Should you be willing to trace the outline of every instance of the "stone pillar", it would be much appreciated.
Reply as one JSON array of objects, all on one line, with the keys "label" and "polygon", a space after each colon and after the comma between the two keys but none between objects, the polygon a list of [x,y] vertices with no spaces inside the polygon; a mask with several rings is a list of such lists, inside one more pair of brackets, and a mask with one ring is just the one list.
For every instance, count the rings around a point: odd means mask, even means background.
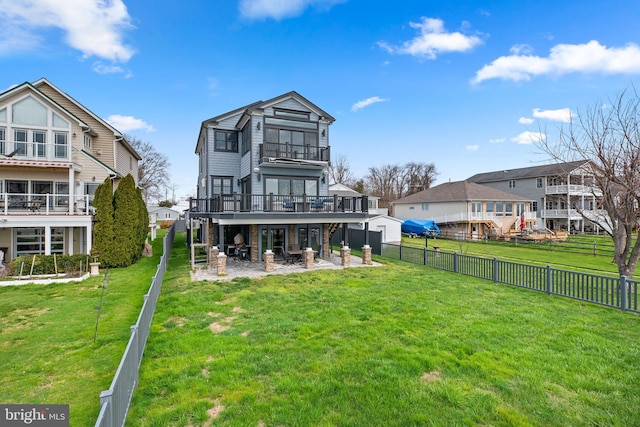
[{"label": "stone pillar", "polygon": [[220,252],[218,246],[213,245],[209,250],[208,257],[208,263],[209,269],[216,268],[217,266],[217,258]]},{"label": "stone pillar", "polygon": [[314,253],[312,247],[308,247],[304,250],[303,254],[304,260],[304,268],[309,269],[313,268],[314,264]]},{"label": "stone pillar", "polygon": [[226,273],[227,261],[227,256],[223,253],[219,253],[217,257],[217,275],[220,276],[224,276],[228,273]]},{"label": "stone pillar", "polygon": [[327,258],[331,257],[331,253],[330,236],[329,231],[330,225],[329,223],[328,223],[323,224],[322,252],[324,253],[320,254],[320,256]]},{"label": "stone pillar", "polygon": [[99,267],[100,263],[98,262],[91,262],[90,264],[89,262],[90,268],[90,276],[98,276],[99,274]]},{"label": "stone pillar", "polygon": [[340,251],[341,257],[341,262],[342,266],[350,266],[351,264],[351,252],[349,246],[344,246],[343,245]]},{"label": "stone pillar", "polygon": [[264,252],[263,257],[265,264],[265,271],[268,272],[272,272],[274,269],[274,263],[275,265],[274,258],[274,254],[272,250],[268,249]]},{"label": "stone pillar", "polygon": [[251,245],[250,254],[250,262],[258,262],[259,258],[259,232],[257,224],[250,224],[250,239],[249,241]]},{"label": "stone pillar", "polygon": [[362,249],[362,260],[364,265],[372,265],[372,250],[370,246],[368,245],[364,245]]}]

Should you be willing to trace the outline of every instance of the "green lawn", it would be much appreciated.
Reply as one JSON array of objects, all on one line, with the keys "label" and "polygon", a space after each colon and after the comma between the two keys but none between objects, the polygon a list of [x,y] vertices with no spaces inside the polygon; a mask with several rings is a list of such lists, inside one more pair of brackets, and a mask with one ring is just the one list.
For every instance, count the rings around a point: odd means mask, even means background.
[{"label": "green lawn", "polygon": [[[429,249],[439,246],[440,250],[488,258],[496,257],[504,261],[521,262],[537,265],[549,265],[555,268],[607,275],[617,275],[617,267],[612,261],[613,257],[608,255],[612,250],[612,242],[609,237],[599,236],[571,236],[569,241],[562,243],[515,244],[514,241],[509,242],[495,241],[461,241],[445,239],[430,239],[426,242]],[[426,243],[424,238],[410,238],[403,236],[402,245],[424,248]],[[596,242],[598,256],[593,256],[593,242]],[[573,252],[578,246],[583,253]],[[639,269],[636,274],[640,274]]]},{"label": "green lawn", "polygon": [[135,323],[143,302],[143,296],[148,290],[162,251],[162,235],[153,244],[154,257],[142,259],[130,268],[108,270],[108,287],[105,291],[95,344],[94,337],[98,312],[95,307],[100,305],[104,273],[79,283],[43,285],[25,285],[13,287],[0,287],[0,361],[2,372],[0,376],[0,403],[70,404],[70,423],[73,427],[94,425],[99,411],[99,394],[109,387],[128,341],[130,333],[128,328]]},{"label": "green lawn", "polygon": [[177,236],[141,370],[127,425],[138,426],[190,426],[194,425],[265,426],[316,425],[383,426],[432,425],[552,426],[585,425],[619,426],[640,425],[640,316],[611,309],[385,259],[386,267],[348,269],[341,271],[314,271],[286,276],[270,276],[261,280],[237,279],[230,282],[191,282],[184,234]]}]

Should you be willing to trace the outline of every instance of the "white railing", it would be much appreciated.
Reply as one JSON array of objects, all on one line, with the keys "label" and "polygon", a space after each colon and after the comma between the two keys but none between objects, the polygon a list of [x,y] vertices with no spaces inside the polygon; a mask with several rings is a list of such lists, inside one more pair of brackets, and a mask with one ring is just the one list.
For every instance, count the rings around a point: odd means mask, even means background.
[{"label": "white railing", "polygon": [[601,191],[597,187],[586,185],[566,184],[561,185],[553,185],[547,186],[545,190],[545,194],[563,194],[578,195],[601,196]]},{"label": "white railing", "polygon": [[69,144],[40,143],[32,142],[4,141],[0,141],[0,154],[7,158],[18,160],[32,160],[55,161],[71,161],[71,152]]},{"label": "white railing", "polygon": [[[503,220],[516,220],[519,216],[514,214],[508,215],[497,215],[496,213],[488,212],[460,212],[458,213],[447,214],[438,216],[432,218],[437,224],[446,223],[452,223],[468,221],[494,221],[497,225],[501,226]],[[533,221],[537,218],[535,212],[525,212],[525,219],[528,220]]]},{"label": "white railing", "polygon": [[[93,201],[93,196],[89,195],[79,195],[72,198],[66,194],[5,193],[0,193],[0,215],[18,215],[31,214],[58,215],[63,214],[86,215],[94,215],[94,209],[92,205]],[[69,210],[70,202],[72,202],[72,211]]]}]

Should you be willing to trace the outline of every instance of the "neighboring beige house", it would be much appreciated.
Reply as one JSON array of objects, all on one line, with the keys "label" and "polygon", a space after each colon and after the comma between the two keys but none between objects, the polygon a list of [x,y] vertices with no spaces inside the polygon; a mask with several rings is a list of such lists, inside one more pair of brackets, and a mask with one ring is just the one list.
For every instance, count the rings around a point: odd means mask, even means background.
[{"label": "neighboring beige house", "polygon": [[[461,237],[476,239],[486,236],[497,237],[507,235],[512,230],[519,231],[523,228],[530,228],[531,224],[535,222],[535,213],[530,212],[531,200],[485,186],[466,181],[457,181],[442,184],[392,202],[394,217],[402,219],[433,219],[445,234],[457,233]],[[523,218],[525,227],[522,227]]]},{"label": "neighboring beige house", "polygon": [[137,182],[139,155],[116,129],[48,81],[43,78],[35,82],[18,85],[0,94],[0,247],[6,262],[20,255],[37,254],[65,254],[88,253],[92,246],[93,195],[98,185],[109,176],[116,187],[121,178],[131,173]]}]

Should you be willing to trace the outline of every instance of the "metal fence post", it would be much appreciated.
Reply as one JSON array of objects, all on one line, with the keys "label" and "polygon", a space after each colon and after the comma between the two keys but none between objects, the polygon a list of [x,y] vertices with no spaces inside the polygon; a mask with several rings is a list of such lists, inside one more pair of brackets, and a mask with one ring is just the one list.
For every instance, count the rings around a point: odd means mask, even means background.
[{"label": "metal fence post", "polygon": [[100,394],[100,407],[103,407],[106,403],[107,408],[103,422],[103,425],[109,426],[113,426],[114,418],[113,413],[114,409],[113,400],[113,389],[103,390]]},{"label": "metal fence post", "polygon": [[141,356],[140,352],[145,346],[140,346],[138,341],[139,339],[138,329],[138,325],[131,325],[130,329],[132,340],[134,347],[132,351],[136,358],[136,367],[132,373],[134,378],[134,384],[137,385],[138,379],[138,373],[139,367],[141,363]]},{"label": "metal fence post", "polygon": [[455,252],[454,253],[454,272],[457,273],[458,273],[459,269],[458,268],[458,255],[457,251]]},{"label": "metal fence post", "polygon": [[399,254],[399,260],[403,260],[403,245],[400,245]]},{"label": "metal fence post", "polygon": [[494,257],[493,260],[493,270],[492,274],[494,283],[498,283],[498,261],[497,257]]},{"label": "metal fence post", "polygon": [[546,267],[546,293],[551,296],[552,290],[552,273],[551,268],[548,264]]},{"label": "metal fence post", "polygon": [[620,290],[619,289],[620,295],[620,305],[621,310],[626,311],[627,309],[627,279],[625,275],[621,275],[620,278],[619,286]]},{"label": "metal fence post", "polygon": [[428,251],[426,247],[424,249],[424,265],[427,266],[428,264]]}]

